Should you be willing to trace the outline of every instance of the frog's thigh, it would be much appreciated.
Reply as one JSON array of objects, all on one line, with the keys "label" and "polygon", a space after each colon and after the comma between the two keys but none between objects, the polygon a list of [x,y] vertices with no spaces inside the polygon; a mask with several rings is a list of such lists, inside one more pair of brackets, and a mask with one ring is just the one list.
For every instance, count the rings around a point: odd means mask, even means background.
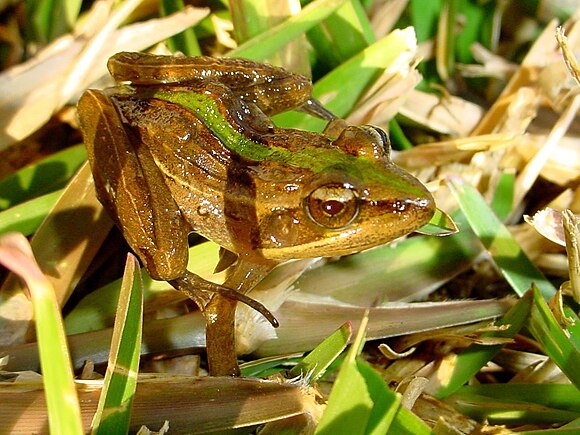
[{"label": "frog's thigh", "polygon": [[123,124],[117,111],[107,96],[102,91],[86,91],[79,101],[79,117],[99,199],[116,222],[130,246],[143,262],[149,273],[155,279],[170,280],[180,276],[186,271],[188,254],[187,235],[191,229],[183,218],[163,180],[163,175],[151,163],[151,157],[138,155],[125,130],[131,128]]}]

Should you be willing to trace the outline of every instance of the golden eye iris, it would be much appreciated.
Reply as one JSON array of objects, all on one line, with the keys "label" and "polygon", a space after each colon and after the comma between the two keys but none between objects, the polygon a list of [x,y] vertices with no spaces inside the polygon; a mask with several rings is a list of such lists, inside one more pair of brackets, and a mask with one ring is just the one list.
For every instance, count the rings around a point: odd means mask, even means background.
[{"label": "golden eye iris", "polygon": [[338,229],[346,226],[352,222],[358,213],[358,198],[355,189],[347,184],[328,184],[317,188],[307,197],[305,205],[309,216],[317,224],[330,229]]}]

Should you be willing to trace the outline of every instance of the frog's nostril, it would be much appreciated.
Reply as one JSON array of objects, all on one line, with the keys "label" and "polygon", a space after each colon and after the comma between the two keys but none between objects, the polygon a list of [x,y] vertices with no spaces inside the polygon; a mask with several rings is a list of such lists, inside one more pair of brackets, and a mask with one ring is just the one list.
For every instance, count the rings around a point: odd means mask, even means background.
[{"label": "frog's nostril", "polygon": [[433,206],[433,202],[431,199],[427,198],[418,198],[413,201],[414,205],[420,208],[432,208]]}]

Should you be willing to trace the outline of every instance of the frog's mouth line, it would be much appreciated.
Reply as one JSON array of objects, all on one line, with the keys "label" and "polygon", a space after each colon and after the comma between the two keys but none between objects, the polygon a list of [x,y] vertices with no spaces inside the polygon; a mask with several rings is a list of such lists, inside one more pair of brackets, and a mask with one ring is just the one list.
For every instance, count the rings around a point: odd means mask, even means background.
[{"label": "frog's mouth line", "polygon": [[[329,234],[325,237],[305,243],[283,247],[278,246],[274,247],[263,247],[256,250],[262,257],[278,261],[285,261],[290,259],[324,257],[331,257],[349,255],[379,246],[384,245],[394,240],[407,234],[420,227],[410,219],[409,225],[403,225],[399,222],[394,222],[387,236],[380,237],[380,231],[363,228],[359,226],[348,230],[344,229],[333,234]],[[347,239],[356,237],[356,240],[350,241]],[[377,226],[370,225],[371,229]]]}]

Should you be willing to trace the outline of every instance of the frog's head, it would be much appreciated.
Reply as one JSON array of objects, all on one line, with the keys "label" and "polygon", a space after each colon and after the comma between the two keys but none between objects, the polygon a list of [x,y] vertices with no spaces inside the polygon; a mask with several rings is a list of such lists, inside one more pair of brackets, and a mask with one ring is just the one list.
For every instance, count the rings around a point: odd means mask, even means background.
[{"label": "frog's head", "polygon": [[324,256],[346,255],[383,244],[414,231],[429,222],[435,210],[434,198],[420,181],[391,162],[388,136],[381,129],[371,126],[351,127],[345,129],[330,147],[307,147],[300,151],[301,158],[300,167],[309,166],[309,174],[301,185],[300,203],[284,208],[273,209],[269,216],[261,222],[262,245],[260,251],[264,257],[278,260]]}]

